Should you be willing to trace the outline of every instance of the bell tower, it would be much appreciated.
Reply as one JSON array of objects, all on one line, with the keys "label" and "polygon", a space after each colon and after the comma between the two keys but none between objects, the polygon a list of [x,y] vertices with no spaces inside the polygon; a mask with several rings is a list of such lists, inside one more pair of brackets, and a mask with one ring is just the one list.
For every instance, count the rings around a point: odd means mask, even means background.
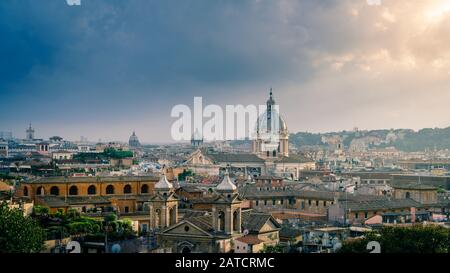
[{"label": "bell tower", "polygon": [[237,188],[234,184],[229,177],[228,171],[226,171],[224,177],[222,181],[216,188],[217,197],[214,201],[212,208],[212,216],[213,226],[215,230],[219,233],[223,233],[228,235],[239,234],[241,233],[241,204],[242,202],[238,194]]},{"label": "bell tower", "polygon": [[172,225],[178,223],[178,200],[174,194],[174,188],[172,184],[168,181],[165,174],[162,175],[158,183],[156,183],[154,188],[155,194],[151,197],[149,201],[150,217],[150,228],[155,229],[163,229]]},{"label": "bell tower", "polygon": [[31,123],[30,122],[29,126],[26,131],[26,140],[30,141],[34,140],[34,135],[35,131],[32,127]]}]

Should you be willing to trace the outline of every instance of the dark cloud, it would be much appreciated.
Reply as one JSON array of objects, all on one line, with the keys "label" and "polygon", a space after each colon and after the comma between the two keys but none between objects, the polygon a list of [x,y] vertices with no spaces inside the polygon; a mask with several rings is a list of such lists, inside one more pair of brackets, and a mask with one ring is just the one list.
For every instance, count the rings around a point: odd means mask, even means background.
[{"label": "dark cloud", "polygon": [[[424,86],[433,77],[405,69],[411,57],[420,56],[423,64],[430,65],[428,54],[435,58],[443,55],[445,40],[439,39],[432,45],[426,42],[449,32],[443,25],[420,35],[420,42],[412,42],[405,17],[424,8],[405,6],[406,0],[371,8],[364,0],[332,1],[245,0],[241,1],[217,0],[184,1],[174,0],[83,0],[80,7],[67,6],[64,0],[37,1],[33,0],[13,1],[0,1],[0,117],[0,128],[22,134],[22,129],[30,120],[38,124],[45,135],[60,134],[73,138],[81,134],[93,137],[125,139],[133,128],[140,131],[146,141],[168,139],[169,135],[171,106],[180,103],[192,104],[193,95],[202,95],[210,103],[264,103],[267,88],[273,86],[292,130],[321,130],[358,125],[363,128],[364,118],[353,119],[344,114],[357,112],[361,115],[358,105],[365,105],[377,98],[390,107],[389,101],[396,100],[406,84],[398,83],[394,80],[408,78],[412,73],[421,74],[415,87]],[[334,113],[330,105],[345,97],[338,105],[341,114]],[[372,108],[371,119],[388,107]],[[392,89],[392,84],[399,84],[399,90]],[[309,116],[304,122],[297,116]]]}]

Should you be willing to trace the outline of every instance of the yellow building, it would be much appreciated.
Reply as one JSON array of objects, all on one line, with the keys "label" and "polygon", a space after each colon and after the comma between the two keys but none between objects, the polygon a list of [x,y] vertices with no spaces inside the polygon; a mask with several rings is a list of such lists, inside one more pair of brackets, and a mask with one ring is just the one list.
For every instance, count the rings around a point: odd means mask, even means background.
[{"label": "yellow building", "polygon": [[154,186],[158,181],[158,177],[148,176],[119,176],[117,177],[46,177],[37,179],[32,181],[22,182],[17,193],[18,196],[31,200],[37,205],[45,206],[50,208],[50,212],[55,212],[59,210],[67,211],[70,208],[89,215],[93,217],[101,217],[105,213],[116,212],[119,217],[125,217],[139,224],[139,230],[148,230],[150,223],[150,214],[148,208],[147,203],[154,192]]}]

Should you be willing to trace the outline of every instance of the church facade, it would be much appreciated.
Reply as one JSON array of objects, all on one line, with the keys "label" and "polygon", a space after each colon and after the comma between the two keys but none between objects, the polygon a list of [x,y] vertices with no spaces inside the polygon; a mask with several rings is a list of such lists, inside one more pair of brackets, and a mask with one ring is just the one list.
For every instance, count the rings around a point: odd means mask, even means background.
[{"label": "church facade", "polygon": [[[237,239],[247,236],[252,236],[256,237],[265,245],[276,245],[279,241],[279,231],[281,227],[270,214],[258,213],[250,211],[243,211],[241,207],[242,201],[239,196],[237,188],[231,181],[227,172],[226,172],[221,183],[217,186],[215,196],[211,199],[212,209],[200,215],[186,216],[180,220],[167,225],[168,221],[163,221],[157,230],[157,234],[159,249],[165,252],[186,253],[224,253],[233,251]],[[153,199],[150,202],[151,211],[156,211],[154,205],[156,200],[163,203],[163,206],[159,206],[163,215],[170,215],[169,211],[171,206],[166,203],[162,197]],[[155,191],[161,191],[157,194],[165,193],[167,198],[175,193],[169,183],[164,182],[159,185],[155,185]],[[175,215],[173,219],[178,219],[178,215]],[[160,185],[165,184],[164,188]]]},{"label": "church facade", "polygon": [[286,123],[279,113],[271,90],[269,99],[267,101],[267,109],[262,115],[258,117],[256,127],[256,137],[252,141],[252,153],[229,153],[212,151],[205,148],[199,148],[195,150],[185,162],[185,167],[194,171],[195,173],[203,175],[220,175],[227,168],[232,176],[257,177],[263,175],[275,175],[294,180],[298,180],[301,170],[315,170],[315,164],[314,160],[298,155],[289,154],[289,134]]},{"label": "church facade", "polygon": [[252,152],[262,158],[280,158],[289,156],[289,132],[286,123],[279,113],[279,110],[273,98],[273,93],[271,88],[270,92],[270,96],[266,103],[266,111],[257,119],[256,138],[252,140]]}]

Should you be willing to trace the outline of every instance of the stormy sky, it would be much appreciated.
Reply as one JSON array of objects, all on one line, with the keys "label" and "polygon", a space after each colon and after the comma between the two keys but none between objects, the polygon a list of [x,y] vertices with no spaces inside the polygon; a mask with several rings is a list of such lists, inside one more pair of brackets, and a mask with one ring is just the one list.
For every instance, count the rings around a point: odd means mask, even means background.
[{"label": "stormy sky", "polygon": [[369,5],[375,0],[159,0],[81,0],[81,6],[68,6],[65,0],[1,0],[0,8],[0,131],[12,131],[16,137],[24,137],[26,127],[30,121],[36,129],[36,137],[46,138],[55,135],[74,140],[84,136],[91,140],[126,140],[134,129],[143,143],[171,141],[170,128],[175,119],[170,117],[171,108],[178,104],[192,105],[194,96],[202,96],[204,104],[263,104],[267,98],[269,88],[273,87],[275,98],[291,132],[302,131],[318,132],[350,129],[400,128],[447,127],[450,123],[450,0],[382,0],[380,5]]}]

